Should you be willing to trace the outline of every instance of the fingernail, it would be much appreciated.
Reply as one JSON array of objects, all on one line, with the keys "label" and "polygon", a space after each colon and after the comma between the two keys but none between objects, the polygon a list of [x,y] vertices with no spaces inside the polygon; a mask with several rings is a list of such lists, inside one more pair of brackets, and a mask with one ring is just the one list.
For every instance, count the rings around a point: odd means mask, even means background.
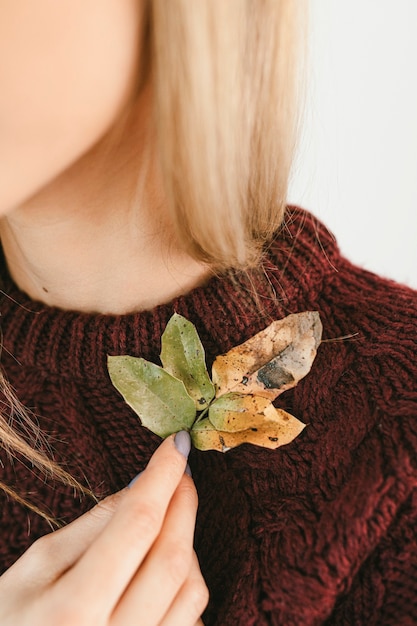
[{"label": "fingernail", "polygon": [[188,463],[187,464],[185,470],[185,474],[186,474],[192,478],[192,474],[191,469]]},{"label": "fingernail", "polygon": [[138,474],[129,482],[128,487],[129,488],[131,488],[135,482],[136,482],[143,472],[142,470],[139,474]]},{"label": "fingernail", "polygon": [[191,448],[191,439],[189,433],[186,431],[180,431],[176,433],[174,440],[175,444],[178,451],[187,459]]}]

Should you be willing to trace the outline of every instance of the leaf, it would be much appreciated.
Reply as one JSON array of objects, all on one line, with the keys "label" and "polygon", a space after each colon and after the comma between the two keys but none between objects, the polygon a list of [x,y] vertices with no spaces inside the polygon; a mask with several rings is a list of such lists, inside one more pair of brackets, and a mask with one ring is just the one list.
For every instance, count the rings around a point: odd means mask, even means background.
[{"label": "leaf", "polygon": [[215,394],[215,389],[206,369],[204,349],[194,325],[181,315],[174,314],[167,325],[161,339],[161,353],[160,358],[165,370],[184,383],[188,393],[194,401],[196,408],[200,411],[206,408]]},{"label": "leaf", "polygon": [[213,365],[212,377],[216,387],[216,398],[232,391],[247,394],[258,395],[273,400],[284,391],[293,387],[309,372],[321,340],[322,328],[319,313],[314,310],[290,315],[283,319],[275,321],[269,326],[244,343],[217,357]]},{"label": "leaf", "polygon": [[215,428],[219,430],[231,432],[244,430],[253,426],[258,423],[258,417],[265,418],[264,410],[271,404],[269,400],[259,396],[255,396],[251,394],[240,394],[235,392],[231,392],[224,395],[215,400],[210,406],[208,414],[208,418]]},{"label": "leaf", "polygon": [[275,412],[275,409],[268,399],[250,394],[243,394],[232,392],[222,396],[214,401],[210,406],[208,413],[208,417],[210,421],[217,430],[232,432],[244,430],[258,425],[260,419],[264,420],[271,406]]},{"label": "leaf", "polygon": [[180,315],[174,314],[162,335],[161,360],[165,369],[143,359],[126,356],[108,358],[108,368],[112,382],[139,416],[143,425],[162,437],[182,429],[190,430],[194,446],[201,450],[218,450],[224,452],[243,443],[248,443],[273,449],[291,442],[306,426],[290,414],[273,406],[271,400],[287,389],[295,386],[309,371],[321,339],[322,328],[319,313],[312,311],[289,316],[276,322],[244,343],[216,359],[213,368],[214,387],[207,373],[204,350],[194,326]]},{"label": "leaf", "polygon": [[200,450],[215,450],[224,451],[224,440],[221,439],[221,433],[214,428],[208,418],[196,422],[191,429],[190,433],[193,445]]},{"label": "leaf", "polygon": [[174,377],[160,367],[144,359],[127,356],[108,356],[108,369],[112,383],[121,394],[126,402],[139,416],[142,424],[154,433],[164,438],[175,432],[183,429],[190,430],[196,418],[196,411],[194,402],[187,392],[183,382]]},{"label": "leaf", "polygon": [[[271,449],[275,449],[292,441],[301,433],[305,425],[294,417],[282,410],[276,408],[270,403],[262,414],[248,416],[250,426],[242,430],[234,431],[217,429],[211,422],[209,418],[204,419],[194,425],[190,433],[195,447],[201,450],[217,450],[223,452],[243,444],[251,444]],[[230,424],[225,423],[230,429]]]}]

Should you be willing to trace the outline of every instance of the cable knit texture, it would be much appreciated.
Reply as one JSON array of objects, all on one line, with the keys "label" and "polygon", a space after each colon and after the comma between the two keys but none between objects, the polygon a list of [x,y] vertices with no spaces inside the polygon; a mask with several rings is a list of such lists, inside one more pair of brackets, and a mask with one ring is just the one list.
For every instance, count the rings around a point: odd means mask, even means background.
[{"label": "cable knit texture", "polygon": [[[277,404],[308,424],[302,434],[290,444],[274,451],[246,445],[225,453],[191,451],[190,463],[199,494],[199,509],[195,545],[210,592],[210,603],[203,620],[207,626],[298,626],[327,625],[405,626],[417,624],[417,384],[417,295],[409,289],[351,265],[340,253],[332,235],[307,212],[290,207],[284,225],[267,252],[263,270],[251,280],[218,278],[169,304],[150,311],[120,317],[64,312],[29,300],[10,281],[0,307],[3,341],[2,364],[21,401],[34,412],[42,428],[49,433],[56,460],[102,496],[119,489],[144,467],[160,439],[141,426],[138,419],[110,384],[106,366],[106,355],[130,354],[158,362],[161,335],[174,310],[194,322],[205,347],[209,367],[215,357],[249,338],[273,321],[290,313],[319,310],[324,326],[324,339],[310,373],[295,388],[279,396]],[[72,489],[38,478],[31,468],[2,455],[1,478],[68,523],[93,505],[88,499],[75,496]],[[13,501],[1,495],[0,562],[4,570],[37,538],[50,530],[45,522]]]}]

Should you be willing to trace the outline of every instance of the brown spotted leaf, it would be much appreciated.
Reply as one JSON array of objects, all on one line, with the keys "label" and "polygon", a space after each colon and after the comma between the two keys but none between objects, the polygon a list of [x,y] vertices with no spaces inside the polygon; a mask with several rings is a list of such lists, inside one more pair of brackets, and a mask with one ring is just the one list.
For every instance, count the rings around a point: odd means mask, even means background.
[{"label": "brown spotted leaf", "polygon": [[241,431],[255,426],[259,423],[259,419],[265,419],[265,411],[271,406],[271,402],[267,399],[260,396],[255,396],[251,394],[241,394],[234,392],[230,392],[218,398],[210,405],[208,415],[209,420],[217,430],[232,432]]},{"label": "brown spotted leaf", "polygon": [[216,388],[216,398],[232,391],[259,396],[273,400],[284,391],[293,387],[309,372],[321,340],[322,326],[319,313],[314,310],[301,313],[292,314],[281,320],[275,321],[269,326],[244,343],[217,357],[212,367],[212,378]]},{"label": "brown spotted leaf", "polygon": [[138,414],[143,425],[163,438],[181,429],[190,430],[194,446],[201,450],[218,450],[223,452],[245,443],[274,449],[290,442],[301,433],[305,425],[290,414],[273,406],[272,400],[285,390],[294,386],[310,369],[321,339],[322,328],[318,312],[308,312],[290,316],[274,323],[251,339],[216,359],[213,368],[214,389],[206,370],[203,348],[193,324],[175,314],[169,323],[162,339],[162,368],[144,359],[125,356],[108,358],[108,367],[111,380],[127,402]]},{"label": "brown spotted leaf", "polygon": [[[246,443],[268,448],[275,449],[292,441],[301,433],[306,425],[281,409],[277,409],[268,401],[263,398],[257,403],[258,414],[247,411],[235,411],[235,416],[230,409],[225,410],[218,408],[213,420],[221,427],[216,427],[208,417],[195,423],[191,431],[191,435],[194,446],[201,450],[217,450],[223,452],[240,445]],[[227,401],[236,402],[237,398]],[[241,430],[230,430],[237,427]],[[267,403],[262,406],[262,400]]]}]

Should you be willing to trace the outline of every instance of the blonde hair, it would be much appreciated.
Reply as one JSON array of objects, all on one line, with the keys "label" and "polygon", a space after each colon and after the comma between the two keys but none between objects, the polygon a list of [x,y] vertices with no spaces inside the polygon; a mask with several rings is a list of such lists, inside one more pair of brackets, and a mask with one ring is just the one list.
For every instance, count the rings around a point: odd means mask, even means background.
[{"label": "blonde hair", "polygon": [[[0,388],[5,400],[2,406],[7,406],[10,413],[7,420],[3,411],[0,415],[0,445],[9,457],[11,462],[16,454],[27,461],[46,475],[59,480],[65,484],[73,487],[76,492],[90,496],[95,500],[97,499],[92,492],[82,485],[51,458],[44,450],[49,448],[45,435],[41,432],[27,410],[22,406],[4,375],[0,371]],[[54,528],[61,524],[50,514],[36,505],[4,482],[0,481],[0,490],[20,503],[41,516]],[[18,430],[13,427],[17,421]]]},{"label": "blonde hair", "polygon": [[220,269],[253,267],[258,263],[263,246],[281,224],[286,203],[288,182],[296,143],[300,106],[300,83],[305,37],[305,2],[299,0],[153,0],[151,17],[152,73],[155,91],[156,120],[164,184],[177,233],[192,256]]},{"label": "blonde hair", "polygon": [[[148,0],[149,19],[144,39],[147,49],[144,54],[153,84],[155,120],[157,128],[160,160],[171,216],[178,238],[194,258],[205,261],[217,270],[249,268],[258,264],[264,245],[281,224],[286,203],[288,182],[296,144],[300,105],[300,78],[304,59],[305,23],[306,8],[304,0]],[[45,472],[80,490],[80,484],[36,447],[36,436],[20,436],[5,417],[0,417],[0,445],[10,453],[18,453]],[[30,424],[29,418],[2,377],[0,383],[13,414],[23,424]],[[52,519],[5,484],[0,483],[0,488],[48,519]]]}]

